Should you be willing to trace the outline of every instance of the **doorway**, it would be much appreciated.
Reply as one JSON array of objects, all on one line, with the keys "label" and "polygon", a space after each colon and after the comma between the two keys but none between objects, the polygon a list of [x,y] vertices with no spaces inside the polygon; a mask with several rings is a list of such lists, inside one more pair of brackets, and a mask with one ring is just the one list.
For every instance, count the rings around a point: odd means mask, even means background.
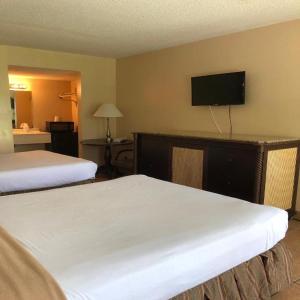
[{"label": "doorway", "polygon": [[43,145],[32,145],[28,148],[15,145],[15,151],[31,150],[35,147],[39,149],[43,148],[51,150],[59,153],[76,156],[78,155],[78,133],[80,130],[80,124],[78,114],[81,96],[81,77],[79,72],[66,70],[44,69],[20,66],[9,66],[8,73],[10,91],[10,100],[12,112],[12,124],[14,136],[14,140],[25,130],[32,132],[40,132],[44,133],[49,132],[49,123],[55,122],[66,123],[70,123],[68,128],[72,128],[72,138],[68,136],[68,141],[72,141],[70,146],[67,141],[64,144],[69,150],[61,150],[54,144],[58,137],[51,133],[53,142]]}]

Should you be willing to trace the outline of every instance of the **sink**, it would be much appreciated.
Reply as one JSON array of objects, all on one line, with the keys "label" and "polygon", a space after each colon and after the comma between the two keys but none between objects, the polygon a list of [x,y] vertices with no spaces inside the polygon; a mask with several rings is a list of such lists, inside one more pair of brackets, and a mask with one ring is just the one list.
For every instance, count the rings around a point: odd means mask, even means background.
[{"label": "sink", "polygon": [[18,134],[16,135],[23,134],[41,134],[46,132],[41,131],[37,128],[31,128],[27,130],[23,129],[13,129],[13,134]]},{"label": "sink", "polygon": [[13,129],[13,133],[14,143],[16,145],[39,144],[44,144],[51,143],[51,134],[48,132],[41,131],[37,128],[31,128],[27,130],[21,129]]}]

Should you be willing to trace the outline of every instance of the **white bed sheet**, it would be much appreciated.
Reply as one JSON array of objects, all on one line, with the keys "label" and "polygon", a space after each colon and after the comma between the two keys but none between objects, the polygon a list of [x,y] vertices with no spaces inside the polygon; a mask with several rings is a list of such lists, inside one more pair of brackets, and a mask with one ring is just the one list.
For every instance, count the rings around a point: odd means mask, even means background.
[{"label": "white bed sheet", "polygon": [[0,192],[9,192],[25,190],[36,189],[51,187],[73,183],[94,178],[97,170],[97,165],[93,162],[84,159],[72,157],[42,150],[38,150],[36,151],[32,151],[4,154],[0,154]]},{"label": "white bed sheet", "polygon": [[132,299],[167,299],[200,283],[204,282],[269,249],[285,236],[288,224],[288,217],[285,211],[271,207],[257,205],[236,199],[157,180],[145,176],[137,175],[110,181],[41,192],[0,197],[0,224],[14,236],[46,267],[59,283],[69,300]]}]

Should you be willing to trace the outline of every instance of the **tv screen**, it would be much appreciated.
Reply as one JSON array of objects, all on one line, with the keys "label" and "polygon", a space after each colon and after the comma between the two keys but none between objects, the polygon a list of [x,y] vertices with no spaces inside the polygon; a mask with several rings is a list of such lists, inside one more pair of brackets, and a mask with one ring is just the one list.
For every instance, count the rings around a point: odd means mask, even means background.
[{"label": "tv screen", "polygon": [[196,77],[192,77],[192,106],[209,105],[230,105],[245,104],[245,72],[239,72],[220,74]]}]

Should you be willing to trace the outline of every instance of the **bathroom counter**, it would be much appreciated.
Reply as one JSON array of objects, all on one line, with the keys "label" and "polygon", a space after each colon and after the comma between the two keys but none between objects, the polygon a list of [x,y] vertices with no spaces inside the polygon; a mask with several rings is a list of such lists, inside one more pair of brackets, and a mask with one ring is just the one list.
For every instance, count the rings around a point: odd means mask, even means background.
[{"label": "bathroom counter", "polygon": [[17,145],[25,145],[40,144],[44,144],[51,143],[51,135],[49,132],[45,132],[37,130],[30,130],[26,131],[22,129],[13,129],[13,134],[14,144]]}]

